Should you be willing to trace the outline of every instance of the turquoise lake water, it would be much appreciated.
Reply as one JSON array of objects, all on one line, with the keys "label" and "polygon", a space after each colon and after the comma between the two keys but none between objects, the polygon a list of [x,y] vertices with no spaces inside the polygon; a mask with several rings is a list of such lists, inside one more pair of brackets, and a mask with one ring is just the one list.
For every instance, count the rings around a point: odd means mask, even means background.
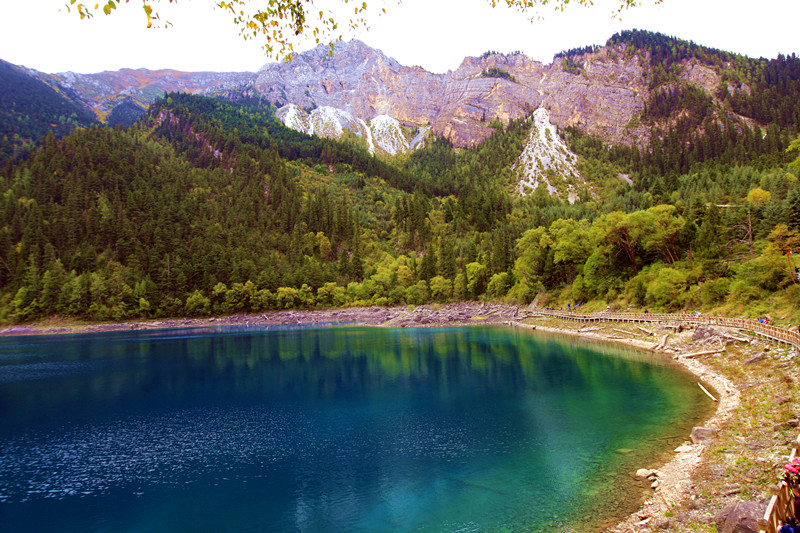
[{"label": "turquoise lake water", "polygon": [[629,473],[657,461],[663,452],[686,438],[691,426],[709,413],[709,403],[693,379],[657,356],[618,348],[583,345],[508,328],[391,329],[348,327],[276,329],[250,327],[130,332],[85,335],[0,338],[0,531],[29,532],[406,532],[593,531],[605,520],[634,511],[641,491]]}]

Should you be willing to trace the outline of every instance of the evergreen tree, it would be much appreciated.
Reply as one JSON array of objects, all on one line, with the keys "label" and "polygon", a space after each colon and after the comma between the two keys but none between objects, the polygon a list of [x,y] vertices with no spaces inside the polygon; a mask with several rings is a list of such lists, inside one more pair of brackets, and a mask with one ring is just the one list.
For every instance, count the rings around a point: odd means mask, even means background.
[{"label": "evergreen tree", "polygon": [[800,231],[800,188],[796,188],[788,194],[786,203],[787,205],[786,221],[788,226],[792,229]]},{"label": "evergreen tree", "polygon": [[436,256],[433,250],[429,250],[423,255],[419,269],[419,279],[429,282],[437,273],[437,263]]}]

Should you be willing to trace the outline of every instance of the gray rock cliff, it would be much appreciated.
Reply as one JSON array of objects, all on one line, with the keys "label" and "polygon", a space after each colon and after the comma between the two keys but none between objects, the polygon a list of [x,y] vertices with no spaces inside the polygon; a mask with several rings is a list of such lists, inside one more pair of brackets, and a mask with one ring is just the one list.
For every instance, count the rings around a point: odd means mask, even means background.
[{"label": "gray rock cliff", "polygon": [[[331,55],[328,45],[295,55],[293,61],[269,63],[255,73],[188,73],[169,70],[124,69],[119,71],[90,74],[63,73],[57,74],[34,73],[41,80],[76,93],[101,117],[121,101],[130,100],[145,106],[167,90],[232,97],[239,95],[260,96],[279,106],[294,104],[309,114],[318,108],[335,108],[367,123],[379,116],[386,116],[411,129],[429,126],[433,133],[444,136],[458,146],[475,145],[491,134],[490,121],[497,119],[504,123],[530,114],[540,107],[548,110],[552,124],[560,127],[577,126],[612,143],[629,143],[648,134],[635,120],[648,97],[647,70],[637,55],[625,55],[624,46],[603,49],[572,58],[580,67],[567,70],[559,59],[545,66],[521,54],[493,54],[465,58],[457,70],[441,74],[430,73],[419,67],[407,67],[359,41],[338,43]],[[711,69],[688,65],[685,74],[686,79],[706,87],[715,87],[718,80]]]}]

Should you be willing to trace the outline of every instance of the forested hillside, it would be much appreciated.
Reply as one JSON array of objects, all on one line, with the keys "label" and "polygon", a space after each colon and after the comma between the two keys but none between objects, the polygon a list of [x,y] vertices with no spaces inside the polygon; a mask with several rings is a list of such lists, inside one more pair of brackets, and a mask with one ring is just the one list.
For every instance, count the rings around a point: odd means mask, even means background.
[{"label": "forested hillside", "polygon": [[84,127],[96,123],[94,113],[67,97],[58,93],[50,87],[28,75],[15,66],[0,60],[0,166],[11,159],[25,155],[36,146],[39,140],[51,131],[58,137],[65,135],[76,127]]},{"label": "forested hillside", "polygon": [[[256,99],[236,102],[170,93],[153,105],[142,120],[129,127],[78,129],[61,139],[49,134],[28,160],[3,169],[0,212],[0,320],[25,321],[59,315],[101,320],[352,305],[401,305],[483,298],[562,307],[570,303],[670,311],[684,309],[800,320],[800,280],[794,277],[800,257],[800,184],[786,149],[798,133],[797,59],[745,60],[678,41],[648,40],[648,33],[627,34],[628,53],[640,53],[662,69],[641,119],[657,132],[645,146],[608,146],[574,128],[560,132],[580,159],[578,167],[587,182],[574,205],[550,196],[543,186],[526,198],[515,195],[516,163],[528,137],[531,121],[491,122],[495,133],[478,147],[457,150],[442,138],[409,155],[380,159],[371,156],[357,143],[315,138],[287,129],[274,118],[273,109]],[[688,58],[710,65],[729,65],[729,80],[714,97],[681,81],[672,65]],[[761,99],[777,102],[769,117]]]}]

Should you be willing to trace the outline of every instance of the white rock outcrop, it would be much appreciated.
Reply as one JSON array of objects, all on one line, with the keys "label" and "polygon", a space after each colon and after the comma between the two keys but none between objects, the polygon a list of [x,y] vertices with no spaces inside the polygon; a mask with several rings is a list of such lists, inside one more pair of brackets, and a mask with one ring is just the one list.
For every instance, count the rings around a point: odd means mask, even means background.
[{"label": "white rock outcrop", "polygon": [[573,203],[578,199],[576,185],[583,181],[576,167],[578,159],[576,155],[568,149],[549,119],[549,112],[543,108],[538,108],[533,114],[533,122],[528,141],[515,166],[518,177],[517,187],[519,194],[524,196],[533,192],[541,185],[545,186],[550,193],[567,199]]},{"label": "white rock outcrop", "polygon": [[407,153],[422,146],[426,137],[431,130],[429,126],[420,128],[412,139],[399,121],[387,115],[379,115],[370,120],[369,124],[348,112],[331,106],[323,106],[314,109],[309,113],[294,104],[287,104],[276,110],[276,117],[288,127],[297,131],[326,138],[341,139],[345,132],[348,131],[364,139],[370,154],[381,154],[394,155]]}]

